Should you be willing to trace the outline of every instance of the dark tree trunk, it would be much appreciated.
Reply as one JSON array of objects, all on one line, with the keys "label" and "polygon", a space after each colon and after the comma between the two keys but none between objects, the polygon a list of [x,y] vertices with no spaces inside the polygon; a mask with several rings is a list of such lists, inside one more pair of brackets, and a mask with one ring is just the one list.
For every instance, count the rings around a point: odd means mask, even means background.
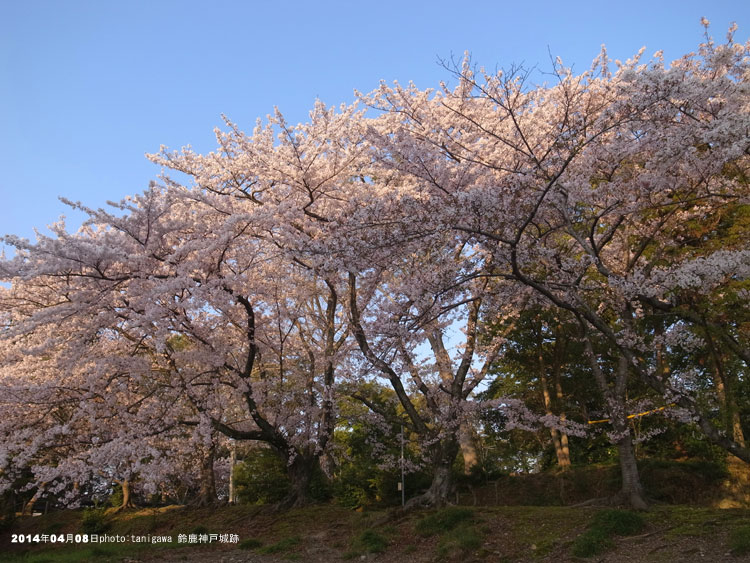
[{"label": "dark tree trunk", "polygon": [[406,504],[406,509],[423,506],[441,507],[448,504],[453,482],[451,468],[459,450],[459,444],[455,439],[447,442],[443,442],[436,446],[435,453],[433,457],[433,476],[431,484],[426,492],[409,500]]},{"label": "dark tree trunk", "polygon": [[585,351],[601,393],[609,407],[609,413],[613,430],[615,434],[622,480],[622,488],[616,500],[628,504],[633,508],[639,510],[644,510],[648,508],[640,479],[634,451],[630,429],[626,415],[626,394],[629,369],[629,362],[623,354],[619,356],[614,374],[614,385],[611,389],[606,377],[598,363],[584,325],[582,325],[584,332],[584,341]]},{"label": "dark tree trunk", "polygon": [[297,454],[291,464],[287,463],[287,472],[290,482],[290,491],[286,498],[280,502],[280,507],[284,509],[302,507],[311,504],[314,500],[311,494],[311,486],[314,475],[319,468],[319,457],[309,457]]},{"label": "dark tree trunk", "polygon": [[622,482],[622,486],[620,494],[623,502],[628,504],[633,508],[637,510],[646,510],[648,507],[639,475],[632,440],[630,433],[629,428],[625,428],[625,434],[617,443]]},{"label": "dark tree trunk", "polygon": [[215,450],[213,444],[204,454],[201,459],[200,486],[199,494],[195,504],[202,507],[214,506],[217,502],[214,467]]}]

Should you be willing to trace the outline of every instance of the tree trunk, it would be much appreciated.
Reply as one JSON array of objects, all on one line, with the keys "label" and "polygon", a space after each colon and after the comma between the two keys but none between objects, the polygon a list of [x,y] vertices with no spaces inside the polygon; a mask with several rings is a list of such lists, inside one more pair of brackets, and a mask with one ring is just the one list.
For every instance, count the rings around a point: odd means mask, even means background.
[{"label": "tree trunk", "polygon": [[217,502],[214,467],[214,463],[215,451],[213,445],[206,450],[201,460],[200,483],[200,488],[198,497],[196,500],[196,505],[202,507],[214,506]]},{"label": "tree trunk", "polygon": [[[546,415],[553,415],[553,407],[543,352],[543,346],[541,328],[538,329],[537,353],[537,362],[538,376],[540,381],[545,411]],[[563,471],[567,471],[570,466],[570,461],[568,445],[568,436],[555,428],[550,428],[550,433],[557,460],[558,466]],[[560,337],[559,330],[556,333],[556,338],[552,370],[556,376],[555,380],[556,397],[558,401],[561,399],[562,391],[559,379],[559,375],[561,359],[561,351]],[[563,421],[565,417],[563,413],[560,417]]]},{"label": "tree trunk", "polygon": [[22,510],[22,516],[31,516],[33,513],[33,509],[35,504],[39,499],[43,493],[46,483],[42,483],[37,489],[31,498],[24,506]]},{"label": "tree trunk", "polygon": [[[571,465],[569,442],[568,435],[564,432],[560,432],[560,449],[558,453],[556,450],[558,464],[563,471],[567,471]],[[561,359],[557,358],[558,354],[556,354],[556,362],[554,368],[554,379],[557,404],[563,405],[563,394],[561,380]],[[562,412],[559,417],[564,421],[566,417],[565,412]],[[561,338],[558,334],[557,339]]]},{"label": "tree trunk", "polygon": [[287,474],[290,480],[290,491],[286,498],[280,502],[280,508],[285,509],[302,507],[311,504],[313,501],[311,494],[310,487],[315,470],[319,467],[319,459],[315,457],[310,458],[297,454],[291,464],[287,463]]},{"label": "tree trunk", "polygon": [[467,422],[462,422],[459,429],[459,441],[460,447],[463,457],[465,475],[470,475],[474,467],[478,465],[478,454],[473,442],[471,429]]},{"label": "tree trunk", "polygon": [[611,389],[605,375],[598,363],[590,340],[587,335],[585,326],[581,325],[584,331],[584,342],[585,352],[591,366],[595,379],[605,401],[608,405],[609,414],[616,441],[622,480],[622,488],[619,494],[620,500],[628,504],[633,508],[639,510],[645,510],[649,507],[645,500],[643,488],[640,481],[630,429],[626,416],[626,394],[629,369],[628,361],[623,354],[619,356],[614,374],[614,385]]},{"label": "tree trunk", "polygon": [[133,500],[131,492],[130,479],[124,479],[121,481],[115,481],[121,486],[122,494],[122,501],[121,505],[117,509],[118,511],[130,508],[137,508]]},{"label": "tree trunk", "polygon": [[231,440],[230,449],[230,466],[229,481],[229,485],[228,504],[236,504],[235,477],[236,453],[236,444]]},{"label": "tree trunk", "polygon": [[[558,464],[562,471],[566,471],[570,468],[571,464],[570,454],[569,443],[568,435],[564,432],[560,432],[560,449],[557,453]],[[564,415],[560,417],[563,421],[565,419]]]},{"label": "tree trunk", "polygon": [[[727,435],[731,435],[734,441],[745,447],[745,439],[739,415],[739,410],[734,391],[735,383],[724,369],[724,364],[721,353],[714,345],[710,332],[706,333],[714,371],[717,393],[722,407]],[[750,468],[747,463],[728,452],[726,456],[727,463],[728,477],[722,484],[724,498],[717,505],[721,508],[742,508],[750,505]]]},{"label": "tree trunk", "polygon": [[646,510],[648,507],[639,475],[630,430],[626,426],[625,434],[617,443],[619,462],[622,480],[622,487],[620,493],[622,500],[636,510]]},{"label": "tree trunk", "polygon": [[453,484],[452,479],[451,468],[459,450],[459,445],[457,441],[451,439],[451,441],[440,443],[436,448],[436,452],[433,458],[433,476],[431,484],[426,492],[409,500],[406,504],[407,509],[424,506],[439,507],[445,506],[449,501],[449,497]]}]

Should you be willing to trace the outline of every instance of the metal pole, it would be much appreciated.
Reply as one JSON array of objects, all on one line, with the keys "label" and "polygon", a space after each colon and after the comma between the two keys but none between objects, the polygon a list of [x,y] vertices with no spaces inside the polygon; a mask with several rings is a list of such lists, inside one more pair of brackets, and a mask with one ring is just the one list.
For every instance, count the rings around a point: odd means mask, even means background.
[{"label": "metal pole", "polygon": [[405,479],[404,456],[404,427],[402,422],[401,427],[401,456],[400,460],[401,470],[401,493],[402,507],[406,506],[405,505]]},{"label": "metal pole", "polygon": [[236,446],[234,440],[230,440],[230,465],[229,488],[229,493],[228,504],[235,504],[236,499],[235,498],[235,487],[234,472],[236,460]]}]

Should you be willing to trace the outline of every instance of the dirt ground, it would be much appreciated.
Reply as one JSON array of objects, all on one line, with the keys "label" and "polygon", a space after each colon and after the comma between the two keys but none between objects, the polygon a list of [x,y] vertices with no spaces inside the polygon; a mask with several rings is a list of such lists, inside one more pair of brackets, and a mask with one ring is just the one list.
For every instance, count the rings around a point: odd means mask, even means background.
[{"label": "dirt ground", "polygon": [[[750,510],[660,505],[643,514],[645,525],[637,535],[627,537],[613,536],[611,548],[586,559],[572,555],[574,543],[585,533],[593,516],[603,507],[460,507],[466,519],[454,527],[449,526],[428,535],[420,527],[430,516],[443,514],[435,511],[412,511],[406,513],[396,510],[358,512],[331,505],[321,505],[287,512],[257,507],[224,507],[213,510],[169,509],[149,509],[109,517],[108,534],[152,534],[229,533],[238,535],[237,543],[212,543],[208,545],[138,546],[111,551],[104,545],[90,551],[72,552],[66,555],[64,550],[34,549],[22,555],[17,546],[0,545],[0,561],[80,561],[224,563],[253,562],[257,563],[361,561],[382,563],[483,562],[511,563],[516,562],[733,562],[750,561],[750,554],[732,554],[730,537],[738,530],[750,529]],[[53,529],[62,532],[80,530],[80,512],[75,521],[70,514],[60,516],[50,515],[18,522],[17,531],[23,533]]]}]

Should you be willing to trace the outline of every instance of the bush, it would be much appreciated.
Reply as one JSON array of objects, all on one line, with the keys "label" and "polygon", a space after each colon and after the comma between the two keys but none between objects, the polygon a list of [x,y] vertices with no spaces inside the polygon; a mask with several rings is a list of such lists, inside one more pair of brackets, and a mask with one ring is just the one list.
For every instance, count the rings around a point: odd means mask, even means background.
[{"label": "bush", "polygon": [[745,555],[750,553],[750,526],[744,526],[732,531],[730,535],[730,549],[734,555]]},{"label": "bush", "polygon": [[283,552],[291,549],[295,547],[300,544],[301,539],[297,536],[293,536],[281,540],[271,545],[258,549],[257,553],[264,554],[274,554]]},{"label": "bush", "polygon": [[388,543],[386,538],[375,530],[367,529],[360,533],[352,542],[353,552],[357,554],[368,553],[381,553],[386,550]]},{"label": "bush", "polygon": [[108,530],[109,524],[106,520],[103,509],[85,509],[81,521],[81,525],[82,531],[88,534],[100,534]]},{"label": "bush", "polygon": [[416,529],[417,533],[423,536],[430,536],[451,531],[461,524],[473,520],[474,514],[473,510],[466,508],[450,507],[438,511],[426,516],[416,523]]},{"label": "bush", "polygon": [[645,521],[641,515],[633,511],[612,509],[613,510],[603,510],[595,514],[589,527],[592,529],[600,529],[609,534],[623,536],[630,536],[639,533],[645,527]]},{"label": "bush", "polygon": [[240,542],[237,546],[241,549],[252,550],[262,547],[263,543],[262,541],[254,538],[249,538]]},{"label": "bush", "polygon": [[272,450],[265,448],[257,448],[243,462],[236,465],[234,469],[234,476],[238,498],[241,503],[254,504],[269,504],[281,501],[289,493],[290,483],[286,473],[285,463]]},{"label": "bush", "polygon": [[612,548],[614,544],[613,540],[609,536],[604,530],[592,528],[586,531],[573,542],[572,549],[572,555],[579,557],[589,557],[603,553]]},{"label": "bush", "polygon": [[113,488],[112,492],[107,501],[109,505],[115,508],[119,508],[123,502],[123,493],[121,485],[117,484]]},{"label": "bush", "polygon": [[589,557],[600,554],[612,548],[614,544],[611,536],[615,535],[622,536],[630,536],[638,533],[645,527],[645,522],[640,514],[627,510],[610,509],[612,510],[603,510],[596,513],[589,524],[587,531],[582,534],[572,543],[572,554],[578,557]]}]

